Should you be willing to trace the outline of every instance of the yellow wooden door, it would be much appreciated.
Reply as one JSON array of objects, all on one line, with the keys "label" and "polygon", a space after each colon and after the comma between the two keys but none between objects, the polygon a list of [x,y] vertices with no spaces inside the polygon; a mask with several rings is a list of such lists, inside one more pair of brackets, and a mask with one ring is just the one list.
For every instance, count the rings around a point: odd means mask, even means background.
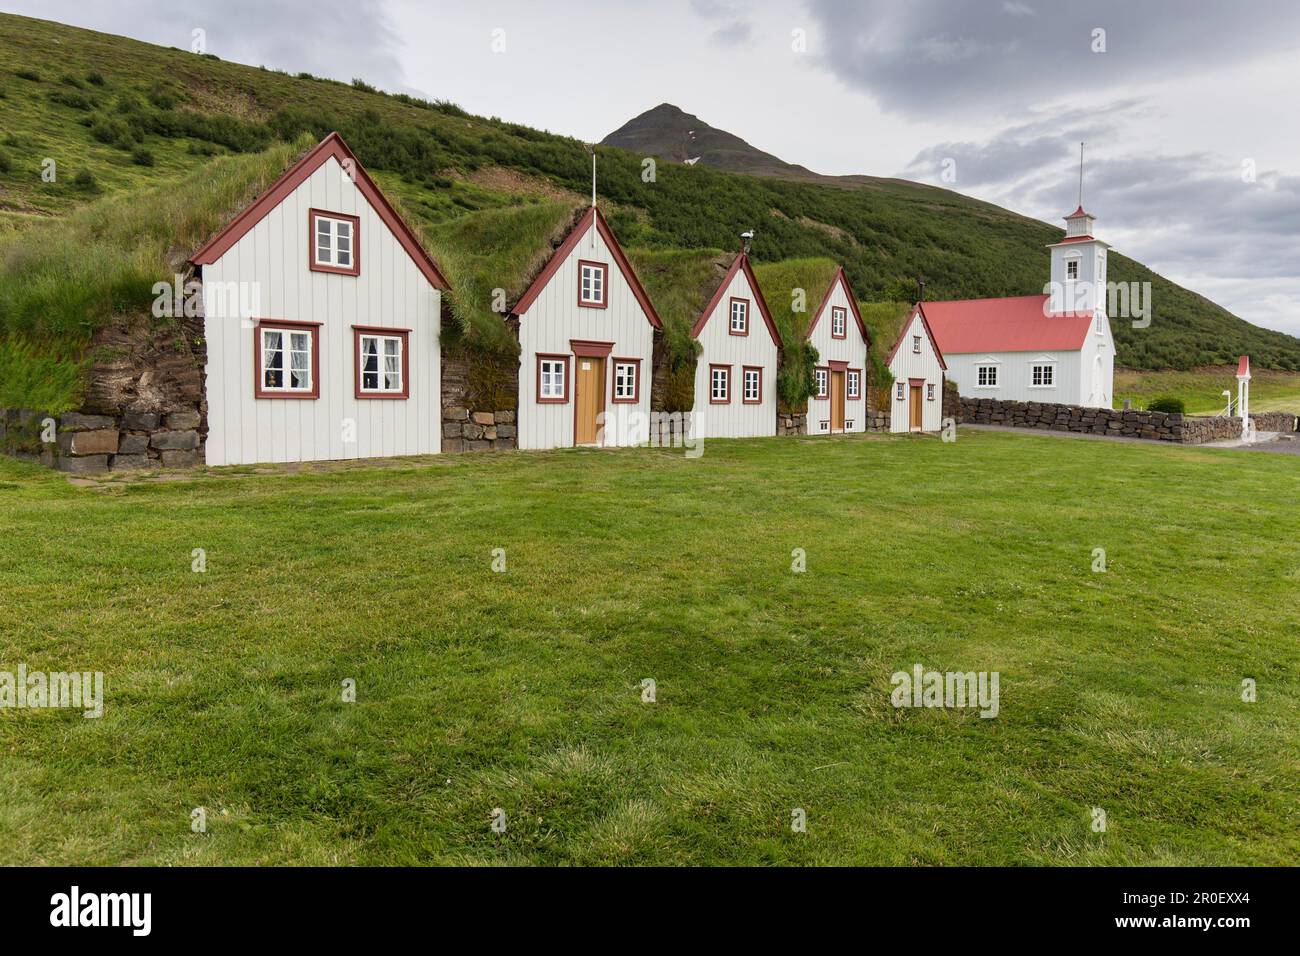
[{"label": "yellow wooden door", "polygon": [[575,391],[575,445],[594,444],[597,440],[597,416],[605,408],[604,393],[604,359],[578,356],[576,360],[577,368]]},{"label": "yellow wooden door", "polygon": [[910,428],[914,431],[919,431],[923,430],[922,403],[922,387],[918,385],[910,385]]},{"label": "yellow wooden door", "polygon": [[831,389],[830,393],[831,409],[831,432],[844,431],[845,413],[845,373],[841,371],[832,371],[831,376]]}]

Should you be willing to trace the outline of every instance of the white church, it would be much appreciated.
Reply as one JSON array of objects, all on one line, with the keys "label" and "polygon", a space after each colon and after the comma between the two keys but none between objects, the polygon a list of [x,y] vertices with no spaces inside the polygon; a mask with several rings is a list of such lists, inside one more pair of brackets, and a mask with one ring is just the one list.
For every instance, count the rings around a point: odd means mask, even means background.
[{"label": "white church", "polygon": [[954,380],[962,397],[1044,402],[1110,408],[1113,399],[1114,343],[1106,310],[1107,243],[1092,236],[1095,218],[1080,206],[1066,218],[1067,232],[1061,241],[1051,244],[1051,281],[1042,295],[919,303],[947,367],[947,377]]}]

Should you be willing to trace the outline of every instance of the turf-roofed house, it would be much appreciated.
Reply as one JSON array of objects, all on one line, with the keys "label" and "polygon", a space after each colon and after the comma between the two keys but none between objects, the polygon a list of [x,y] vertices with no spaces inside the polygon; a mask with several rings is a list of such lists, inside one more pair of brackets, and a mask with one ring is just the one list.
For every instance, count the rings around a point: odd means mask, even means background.
[{"label": "turf-roofed house", "polygon": [[251,154],[218,157],[171,183],[89,202],[61,220],[33,225],[22,242],[7,245],[1,267],[0,404],[7,408],[2,448],[77,473],[438,453],[441,433],[439,328],[445,280],[439,268],[336,133],[317,143],[308,139]]},{"label": "turf-roofed house", "polygon": [[1092,235],[1095,218],[1080,206],[1066,218],[1066,237],[1052,244],[1049,292],[1037,295],[923,303],[925,316],[962,397],[1109,408],[1112,404],[1115,346],[1107,313],[1107,244]]},{"label": "turf-roofed house", "polygon": [[760,289],[747,254],[704,250],[632,250],[628,253],[660,310],[665,327],[663,345],[656,360],[656,380],[664,386],[657,389],[656,410],[685,413],[689,435],[698,438],[774,436],[777,432],[778,382],[783,342]]},{"label": "turf-roofed house", "polygon": [[[804,259],[756,266],[757,276],[787,349],[788,378],[809,377],[806,404],[806,433],[810,435],[863,432],[868,430],[867,373],[871,338],[843,268],[832,260]],[[796,342],[806,343],[806,360],[790,354],[790,346]],[[798,390],[786,386],[783,397],[790,406],[798,397]],[[809,360],[812,367],[800,367]],[[799,414],[805,409],[793,408]]]},{"label": "turf-roofed house", "polygon": [[547,449],[577,446],[621,446],[641,444],[649,441],[652,373],[656,335],[663,325],[638,277],[599,210],[593,204],[580,214],[518,297],[508,307],[505,320],[518,334],[518,448]]},{"label": "turf-roofed house", "polygon": [[890,432],[936,432],[942,427],[944,386],[946,367],[944,358],[935,341],[924,312],[923,303],[918,302],[905,316],[887,359],[887,364],[894,381],[889,397]]}]

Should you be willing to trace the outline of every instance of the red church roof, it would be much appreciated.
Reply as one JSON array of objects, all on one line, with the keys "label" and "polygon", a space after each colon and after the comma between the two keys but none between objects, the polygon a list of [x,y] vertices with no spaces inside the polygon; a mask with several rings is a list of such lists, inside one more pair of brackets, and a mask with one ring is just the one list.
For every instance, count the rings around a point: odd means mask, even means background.
[{"label": "red church roof", "polygon": [[925,301],[923,311],[933,338],[943,354],[1070,350],[1080,350],[1092,323],[1092,313],[1046,315],[1048,295],[1041,295],[948,301]]}]

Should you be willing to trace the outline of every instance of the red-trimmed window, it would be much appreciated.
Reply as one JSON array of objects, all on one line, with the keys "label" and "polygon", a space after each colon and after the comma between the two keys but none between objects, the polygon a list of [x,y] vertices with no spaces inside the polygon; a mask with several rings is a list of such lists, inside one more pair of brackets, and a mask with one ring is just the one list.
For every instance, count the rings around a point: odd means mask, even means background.
[{"label": "red-trimmed window", "polygon": [[748,322],[750,302],[743,298],[732,297],[729,301],[729,333],[733,335],[748,335],[749,326]]},{"label": "red-trimmed window", "polygon": [[639,401],[639,386],[641,359],[613,358],[612,402],[617,403],[635,403]]},{"label": "red-trimmed window", "polygon": [[578,295],[578,302],[580,306],[603,308],[607,307],[608,264],[586,260],[579,260],[578,267],[579,282]]},{"label": "red-trimmed window", "polygon": [[846,330],[847,326],[847,310],[843,307],[832,307],[831,314],[831,332],[832,338],[843,339],[847,336]]},{"label": "red-trimmed window", "polygon": [[313,209],[309,211],[310,239],[309,265],[312,270],[354,276],[359,275],[359,216]]},{"label": "red-trimmed window", "polygon": [[569,356],[537,354],[537,402],[542,404],[557,403],[567,403],[569,399]]},{"label": "red-trimmed window", "polygon": [[742,399],[744,404],[762,404],[762,385],[763,371],[762,367],[743,366]]},{"label": "red-trimmed window", "polygon": [[815,398],[821,400],[829,399],[829,368],[817,367],[815,370],[815,375],[816,391]]},{"label": "red-trimmed window", "polygon": [[361,326],[354,326],[354,358],[356,370],[355,395],[356,399],[409,399],[409,330]]},{"label": "red-trimmed window", "polygon": [[936,386],[932,383],[927,383],[927,400],[931,401],[935,400],[935,392]]},{"label": "red-trimmed window", "polygon": [[922,339],[921,335],[913,335],[913,348],[912,350],[914,354],[920,354],[922,350],[921,343],[922,343]]},{"label": "red-trimmed window", "polygon": [[319,399],[319,323],[262,320],[254,328],[255,372],[255,398],[292,398]]},{"label": "red-trimmed window", "polygon": [[902,401],[905,397],[905,383],[899,380],[896,384],[896,400]]},{"label": "red-trimmed window", "polygon": [[710,365],[710,404],[729,404],[731,400],[730,393],[731,365]]},{"label": "red-trimmed window", "polygon": [[861,370],[857,369],[846,369],[846,384],[847,400],[858,400],[861,396]]}]

